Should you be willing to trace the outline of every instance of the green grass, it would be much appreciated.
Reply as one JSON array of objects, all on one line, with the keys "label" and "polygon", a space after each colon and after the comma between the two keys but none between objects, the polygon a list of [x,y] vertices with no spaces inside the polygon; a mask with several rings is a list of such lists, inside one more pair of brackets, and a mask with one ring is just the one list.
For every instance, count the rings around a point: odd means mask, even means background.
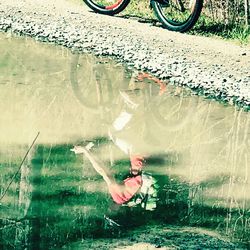
[{"label": "green grass", "polygon": [[149,0],[148,1],[142,0],[144,1],[132,0],[128,6],[124,11],[122,14],[128,15],[135,16],[151,20],[157,20],[154,14],[152,9],[150,8],[149,4]]},{"label": "green grass", "polygon": [[247,28],[242,25],[226,25],[223,23],[219,22],[215,22],[209,18],[203,15],[202,15],[198,21],[198,22],[194,28],[190,31],[189,32],[190,34],[206,36],[214,36],[222,38],[228,40],[232,40],[240,42],[242,44],[250,44],[250,28],[247,29]]},{"label": "green grass", "polygon": [[[242,44],[250,44],[250,28],[247,29],[242,25],[237,24],[233,25],[226,25],[222,22],[214,21],[210,18],[204,15],[202,15],[198,21],[196,25],[189,33],[190,34],[196,35],[213,37],[217,37],[228,40],[233,40],[241,43]],[[154,23],[158,22],[158,21],[152,10],[149,6],[149,1],[143,0],[144,1],[132,0],[128,6],[121,15],[125,15],[127,17],[131,16],[132,17],[136,17],[140,18],[145,21]]]}]

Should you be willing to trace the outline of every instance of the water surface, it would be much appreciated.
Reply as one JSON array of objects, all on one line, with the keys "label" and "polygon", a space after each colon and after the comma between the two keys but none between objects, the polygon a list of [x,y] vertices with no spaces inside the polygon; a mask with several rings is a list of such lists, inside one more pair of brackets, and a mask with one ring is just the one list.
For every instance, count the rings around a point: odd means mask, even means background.
[{"label": "water surface", "polygon": [[[250,241],[250,210],[249,151],[250,137],[249,114],[232,106],[226,106],[194,95],[187,90],[158,80],[139,72],[135,72],[110,59],[72,53],[64,48],[38,43],[32,40],[23,38],[15,38],[1,34],[0,39],[0,188],[2,195],[10,182],[36,134],[40,132],[39,137],[18,174],[0,202],[0,225],[1,249],[17,248],[42,249],[57,247],[85,238],[108,236],[112,230],[118,230],[109,220],[116,222],[121,228],[126,230],[150,223],[159,224],[189,225],[208,228],[227,236],[232,240]],[[86,157],[74,154],[70,149],[75,145],[86,145],[91,141],[95,144],[91,151],[105,169],[119,181],[128,173],[130,164],[128,151],[146,157],[145,171],[151,173],[158,183],[158,201],[155,211],[145,211],[138,207],[131,208],[114,205],[104,181],[96,172]]]}]

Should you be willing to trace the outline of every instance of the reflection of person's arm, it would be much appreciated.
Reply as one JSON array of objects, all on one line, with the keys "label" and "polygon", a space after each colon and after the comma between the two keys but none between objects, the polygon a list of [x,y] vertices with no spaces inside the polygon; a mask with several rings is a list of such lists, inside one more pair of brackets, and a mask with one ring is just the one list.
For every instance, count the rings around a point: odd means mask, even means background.
[{"label": "reflection of person's arm", "polygon": [[109,191],[114,201],[118,204],[122,204],[128,201],[133,197],[140,187],[141,185],[141,179],[142,178],[138,177],[139,179],[134,178],[129,181],[127,181],[127,185],[119,185],[114,182],[110,178],[99,164],[94,157],[88,150],[84,149],[82,151],[87,158],[88,158],[92,165],[95,169],[103,178],[107,184],[109,188]]},{"label": "reflection of person's arm", "polygon": [[107,184],[107,185],[111,185],[112,182],[110,178],[104,170],[98,163],[94,157],[88,150],[84,149],[83,151],[84,155],[88,158],[95,170],[102,176],[104,180]]},{"label": "reflection of person's arm", "polygon": [[86,146],[86,148],[81,146],[74,146],[74,148],[70,150],[76,154],[81,154],[83,153],[88,159],[91,163],[94,168],[103,178],[108,185],[108,186],[112,183],[111,179],[100,165],[94,157],[93,154],[91,154],[88,150]]}]

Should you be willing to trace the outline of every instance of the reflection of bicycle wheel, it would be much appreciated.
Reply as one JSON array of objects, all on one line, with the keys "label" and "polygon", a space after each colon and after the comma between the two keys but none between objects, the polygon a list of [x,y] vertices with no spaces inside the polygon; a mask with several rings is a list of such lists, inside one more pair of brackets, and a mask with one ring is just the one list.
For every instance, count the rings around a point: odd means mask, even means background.
[{"label": "reflection of bicycle wheel", "polygon": [[83,55],[75,54],[73,58],[71,65],[70,74],[70,79],[73,91],[75,95],[78,100],[83,106],[92,110],[98,110],[100,106],[104,106],[108,108],[114,105],[119,89],[123,83],[123,72],[119,71],[115,67],[111,67],[110,64],[106,63],[108,59],[102,58],[96,58],[90,55]]},{"label": "reflection of bicycle wheel", "polygon": [[152,116],[155,122],[159,125],[170,131],[176,131],[182,129],[187,123],[191,121],[192,114],[194,111],[195,105],[195,101],[194,97],[190,96],[190,91],[178,87],[176,88],[168,86],[168,92],[163,95],[156,98],[150,107]]}]

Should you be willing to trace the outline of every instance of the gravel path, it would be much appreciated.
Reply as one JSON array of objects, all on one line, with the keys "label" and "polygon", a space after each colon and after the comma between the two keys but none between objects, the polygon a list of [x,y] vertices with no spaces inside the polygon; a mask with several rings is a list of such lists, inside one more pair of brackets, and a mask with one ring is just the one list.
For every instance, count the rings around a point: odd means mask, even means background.
[{"label": "gravel path", "polygon": [[84,5],[80,6],[65,0],[21,0],[0,0],[0,31],[11,31],[15,33],[34,37],[38,40],[52,42],[83,52],[93,52],[94,54],[111,56],[137,69],[150,72],[161,79],[168,79],[178,85],[185,85],[205,95],[214,97],[250,108],[250,47],[237,45],[230,42],[214,39],[170,32],[161,28],[118,17],[110,17],[91,13]]}]

